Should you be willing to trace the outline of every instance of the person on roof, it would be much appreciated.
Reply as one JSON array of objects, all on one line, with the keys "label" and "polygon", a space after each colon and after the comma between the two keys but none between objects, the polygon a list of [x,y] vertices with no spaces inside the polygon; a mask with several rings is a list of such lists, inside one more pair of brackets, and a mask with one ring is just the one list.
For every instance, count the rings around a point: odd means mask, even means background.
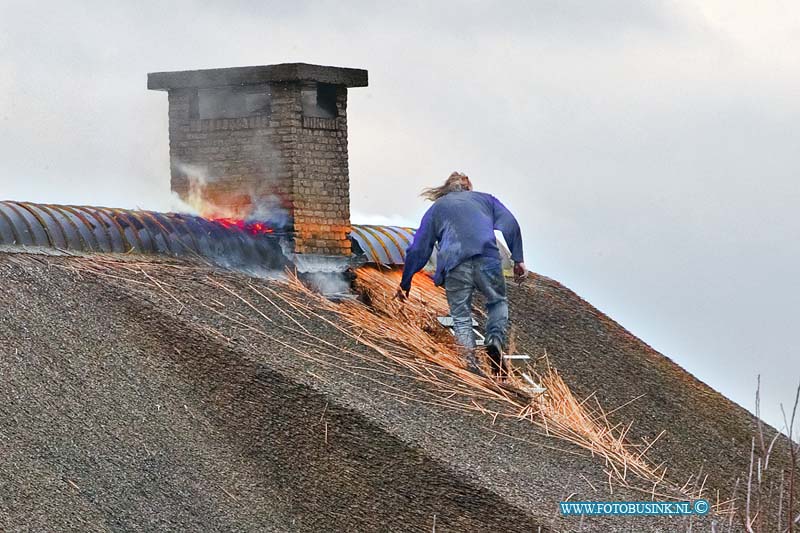
[{"label": "person on roof", "polygon": [[424,189],[421,196],[434,202],[424,215],[412,243],[407,250],[402,279],[395,295],[403,302],[409,294],[413,276],[427,264],[434,247],[438,244],[434,281],[436,285],[444,285],[456,339],[463,349],[468,370],[483,376],[476,358],[476,343],[472,323],[472,296],[476,288],[486,297],[487,317],[485,345],[493,364],[493,371],[499,373],[502,367],[502,355],[506,342],[508,315],[506,288],[499,251],[494,231],[500,230],[511,252],[515,278],[522,281],[527,272],[524,262],[521,232],[517,220],[499,200],[490,194],[474,191],[469,176],[454,171],[442,186]]}]

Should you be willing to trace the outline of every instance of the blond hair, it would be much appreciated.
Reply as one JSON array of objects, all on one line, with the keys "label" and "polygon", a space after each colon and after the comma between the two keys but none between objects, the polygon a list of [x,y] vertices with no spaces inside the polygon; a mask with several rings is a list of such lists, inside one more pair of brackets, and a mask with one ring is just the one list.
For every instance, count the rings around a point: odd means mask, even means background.
[{"label": "blond hair", "polygon": [[463,180],[468,177],[465,174],[454,171],[440,187],[431,187],[423,189],[420,196],[434,202],[450,192],[466,190]]}]

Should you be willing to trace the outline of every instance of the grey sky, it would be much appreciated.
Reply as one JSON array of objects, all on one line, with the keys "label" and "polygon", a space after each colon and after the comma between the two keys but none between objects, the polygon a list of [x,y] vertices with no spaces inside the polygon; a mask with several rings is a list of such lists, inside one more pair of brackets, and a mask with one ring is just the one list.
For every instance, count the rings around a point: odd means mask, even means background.
[{"label": "grey sky", "polygon": [[517,214],[523,226],[527,263],[536,271],[559,280],[704,381],[750,409],[757,375],[762,373],[765,418],[780,426],[779,402],[789,403],[800,376],[800,356],[794,342],[800,287],[795,275],[800,265],[799,168],[800,7],[790,2],[683,1],[357,2],[1,2],[0,11],[0,198],[169,209],[166,94],[146,90],[146,72],[300,61],[369,69],[370,87],[350,91],[350,155],[353,221],[392,221],[415,225],[427,205],[416,195],[423,186],[439,183],[453,170],[468,172],[477,188],[494,193]]}]

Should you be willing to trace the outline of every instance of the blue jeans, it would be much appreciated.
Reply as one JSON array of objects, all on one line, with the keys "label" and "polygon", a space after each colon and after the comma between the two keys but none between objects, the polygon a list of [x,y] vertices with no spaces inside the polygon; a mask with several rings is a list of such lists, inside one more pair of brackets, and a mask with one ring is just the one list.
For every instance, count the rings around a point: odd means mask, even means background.
[{"label": "blue jeans", "polygon": [[476,346],[475,337],[472,325],[472,297],[476,288],[485,296],[488,315],[486,330],[486,338],[496,337],[505,346],[508,321],[508,307],[506,295],[506,286],[500,259],[481,256],[476,256],[466,260],[446,274],[444,285],[452,319],[454,332],[458,343],[468,351],[473,353]]}]

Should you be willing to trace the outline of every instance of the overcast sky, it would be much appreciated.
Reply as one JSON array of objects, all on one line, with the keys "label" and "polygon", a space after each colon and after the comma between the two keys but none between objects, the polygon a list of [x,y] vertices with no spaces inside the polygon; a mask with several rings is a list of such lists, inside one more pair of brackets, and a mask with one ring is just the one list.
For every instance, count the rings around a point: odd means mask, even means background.
[{"label": "overcast sky", "polygon": [[417,195],[422,187],[440,183],[453,169],[468,173],[477,189],[496,194],[521,221],[529,268],[560,281],[705,382],[751,410],[757,375],[762,374],[764,415],[773,425],[782,426],[778,402],[791,403],[800,375],[800,352],[795,340],[800,304],[800,180],[800,5],[790,1],[685,0],[670,2],[610,0],[371,2],[172,1],[168,2],[0,2],[0,198],[165,209],[170,208],[166,93],[146,90],[146,72],[293,62],[304,62],[369,69],[370,87],[351,90],[348,109],[353,221],[416,224],[427,206]]}]

